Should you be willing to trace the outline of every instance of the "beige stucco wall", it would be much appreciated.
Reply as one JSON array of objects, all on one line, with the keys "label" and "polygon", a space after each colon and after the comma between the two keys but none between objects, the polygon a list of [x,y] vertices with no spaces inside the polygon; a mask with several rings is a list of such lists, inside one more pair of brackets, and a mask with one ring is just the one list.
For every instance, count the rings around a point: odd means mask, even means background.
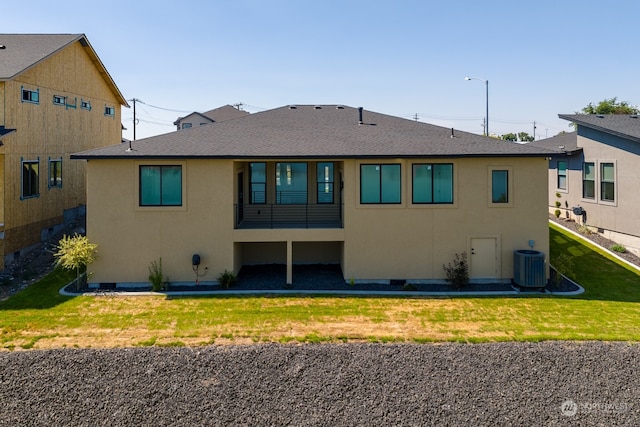
[{"label": "beige stucco wall", "polygon": [[[150,161],[120,160],[92,160],[88,162],[88,219],[87,230],[90,240],[99,245],[100,259],[89,268],[94,273],[91,282],[147,282],[149,263],[162,257],[165,275],[173,282],[195,281],[191,265],[191,254],[198,253],[202,258],[201,270],[208,266],[208,274],[200,280],[211,281],[226,269],[238,272],[243,263],[294,262],[341,262],[345,279],[364,280],[409,279],[444,279],[442,265],[451,261],[455,253],[471,252],[471,239],[479,237],[496,238],[495,278],[508,280],[513,276],[513,250],[528,248],[528,240],[535,240],[535,249],[548,254],[549,247],[546,202],[547,161],[543,158],[489,159],[445,159],[441,161],[454,164],[454,205],[411,205],[411,162],[433,162],[433,159],[391,160],[380,163],[400,162],[402,169],[402,203],[398,205],[359,205],[359,160],[344,160],[339,165],[344,181],[344,229],[234,229],[234,206],[238,163],[227,160]],[[138,208],[138,168],[140,164],[181,164],[183,168],[184,206],[177,208]],[[510,203],[500,207],[490,204],[490,172],[492,167],[510,170]]]},{"label": "beige stucco wall", "polygon": [[[513,277],[513,250],[528,249],[528,240],[535,240],[535,249],[548,254],[549,247],[546,202],[547,161],[543,158],[497,159],[471,159],[435,160],[454,163],[454,205],[411,205],[411,163],[433,162],[433,159],[398,160],[402,166],[402,204],[382,206],[359,205],[359,161],[345,161],[345,267],[343,271],[345,278],[364,279],[443,279],[445,275],[442,266],[452,261],[455,253],[465,252],[471,257],[471,238],[495,237],[497,245],[496,278],[507,279]],[[511,177],[510,187],[511,202],[506,206],[490,204],[490,171],[492,167],[509,170]]]}]

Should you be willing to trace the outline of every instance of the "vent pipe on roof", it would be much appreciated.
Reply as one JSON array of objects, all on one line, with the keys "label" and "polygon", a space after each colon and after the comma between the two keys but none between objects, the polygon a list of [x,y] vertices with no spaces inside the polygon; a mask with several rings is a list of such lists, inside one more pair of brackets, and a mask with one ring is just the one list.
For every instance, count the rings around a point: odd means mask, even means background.
[{"label": "vent pipe on roof", "polygon": [[359,119],[358,124],[361,125],[363,124],[363,107],[359,107],[358,109],[359,115]]}]

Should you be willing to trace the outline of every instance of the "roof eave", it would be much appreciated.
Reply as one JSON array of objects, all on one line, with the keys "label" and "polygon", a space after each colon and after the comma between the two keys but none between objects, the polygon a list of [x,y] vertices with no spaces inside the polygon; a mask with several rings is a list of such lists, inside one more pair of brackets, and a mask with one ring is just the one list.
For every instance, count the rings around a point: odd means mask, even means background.
[{"label": "roof eave", "polygon": [[575,115],[569,115],[559,114],[558,117],[562,119],[570,121],[582,126],[606,133],[626,139],[632,140],[636,142],[640,142],[640,137],[633,136],[626,133],[617,131],[610,129],[591,123],[575,119]]}]

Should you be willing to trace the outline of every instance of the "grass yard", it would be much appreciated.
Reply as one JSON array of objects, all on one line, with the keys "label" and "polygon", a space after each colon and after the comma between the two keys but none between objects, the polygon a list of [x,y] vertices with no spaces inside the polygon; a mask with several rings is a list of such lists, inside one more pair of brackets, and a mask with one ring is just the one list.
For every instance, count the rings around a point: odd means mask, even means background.
[{"label": "grass yard", "polygon": [[197,297],[167,298],[163,296],[137,297],[64,297],[58,294],[59,288],[73,277],[64,271],[55,271],[43,280],[0,304],[0,349],[11,350],[27,349],[152,346],[172,346],[264,342],[319,342],[364,341],[433,342],[456,341],[462,342],[568,340],[611,340],[640,341],[640,275],[561,231],[551,224],[551,262],[561,253],[571,254],[576,281],[586,287],[586,293],[576,297],[529,296],[505,298],[470,297],[421,299],[417,298],[305,297]]}]

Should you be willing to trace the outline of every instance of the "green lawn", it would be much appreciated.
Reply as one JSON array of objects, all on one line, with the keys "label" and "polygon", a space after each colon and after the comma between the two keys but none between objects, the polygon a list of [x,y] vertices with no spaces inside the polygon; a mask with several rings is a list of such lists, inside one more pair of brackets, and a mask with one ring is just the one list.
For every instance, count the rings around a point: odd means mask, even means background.
[{"label": "green lawn", "polygon": [[63,271],[56,271],[41,281],[0,304],[0,349],[58,348],[63,347],[104,347],[204,345],[213,343],[374,341],[425,342],[456,341],[462,342],[565,340],[611,340],[640,341],[640,275],[551,226],[551,263],[561,252],[572,255],[575,280],[585,287],[586,293],[573,297],[530,296],[503,298],[370,298],[348,297],[199,297],[169,298],[162,296],[138,297],[62,297],[57,292],[73,276]]}]

